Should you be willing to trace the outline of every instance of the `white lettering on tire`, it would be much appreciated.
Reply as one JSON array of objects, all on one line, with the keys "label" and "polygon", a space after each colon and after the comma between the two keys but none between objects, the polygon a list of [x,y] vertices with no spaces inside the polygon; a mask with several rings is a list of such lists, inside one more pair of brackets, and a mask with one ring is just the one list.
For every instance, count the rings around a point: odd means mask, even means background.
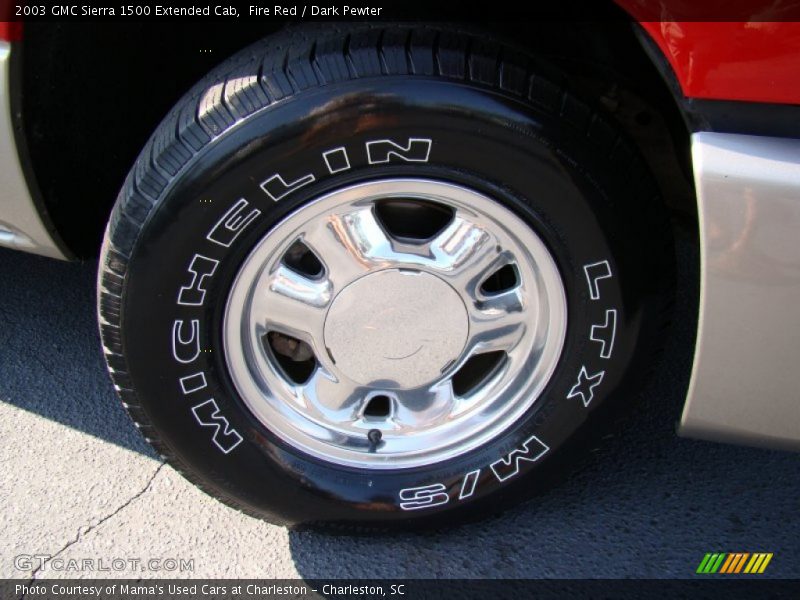
[{"label": "white lettering on tire", "polygon": [[[365,145],[366,160],[369,165],[384,164],[391,163],[394,159],[404,162],[425,163],[429,161],[432,144],[432,140],[428,138],[408,138],[406,143],[398,142],[388,139],[367,141]],[[273,202],[278,202],[293,192],[316,181],[316,176],[312,173],[308,173],[289,182],[281,173],[274,173],[259,184],[261,189]],[[352,169],[349,152],[343,145],[326,151],[322,152],[322,159],[329,174],[332,175]]]},{"label": "white lettering on tire", "polygon": [[459,495],[459,499],[462,500],[471,496],[472,496],[475,490],[481,469],[477,469],[468,473],[464,478]]},{"label": "white lettering on tire", "polygon": [[281,175],[276,173],[264,181],[260,185],[261,189],[275,202],[277,202],[291,193],[315,181],[316,177],[312,174],[308,174],[297,179],[291,182],[287,182]]},{"label": "white lettering on tire", "polygon": [[352,167],[345,147],[339,147],[323,152],[322,155],[329,172],[331,175],[348,170]]},{"label": "white lettering on tire", "polygon": [[504,482],[520,473],[522,462],[536,462],[549,451],[549,447],[545,444],[536,436],[532,436],[523,443],[522,447],[515,449],[505,457],[489,465],[499,482]]},{"label": "white lettering on tire", "polygon": [[[616,308],[607,308],[605,312],[604,322],[591,325],[589,333],[589,340],[599,344],[599,358],[606,360],[611,358],[614,348],[618,317],[618,312]],[[601,384],[605,375],[605,370],[598,370],[590,375],[586,365],[582,365],[575,383],[567,394],[566,399],[580,397],[584,407],[588,408],[594,398],[594,389]],[[583,267],[589,290],[589,296],[592,301],[599,300],[601,296],[600,281],[614,277],[609,260],[604,260],[588,264]]]},{"label": "white lettering on tire", "polygon": [[585,366],[581,366],[577,381],[566,396],[568,399],[580,396],[582,402],[584,407],[588,407],[594,396],[594,390],[602,381],[606,371],[600,371],[590,376]]},{"label": "white lettering on tire", "polygon": [[366,142],[367,158],[369,164],[382,164],[389,163],[393,156],[401,160],[407,162],[428,162],[432,144],[432,140],[424,138],[409,138],[408,143],[404,146],[387,139]]},{"label": "white lettering on tire", "polygon": [[193,319],[190,323],[190,330],[188,334],[184,331],[186,323],[183,319],[178,319],[173,322],[172,339],[172,344],[173,356],[179,363],[188,364],[197,359],[200,354],[200,337],[199,333],[200,329],[199,320]]},{"label": "white lettering on tire", "polygon": [[399,494],[401,500],[400,507],[404,510],[415,510],[437,506],[445,504],[449,501],[449,495],[445,492],[446,488],[442,483],[438,483],[429,485],[402,489]]},{"label": "white lettering on tire", "polygon": [[583,267],[587,281],[591,300],[595,301],[600,298],[600,292],[599,283],[601,280],[611,278],[612,274],[611,268],[607,259],[602,261],[588,264]]},{"label": "white lettering on tire", "polygon": [[204,427],[214,427],[214,432],[212,438],[213,443],[225,454],[229,454],[234,449],[242,442],[243,438],[235,429],[231,427],[228,419],[223,416],[215,400],[213,398],[191,408],[198,423]]},{"label": "white lettering on tire", "polygon": [[261,213],[260,209],[255,208],[244,214],[249,205],[246,199],[241,198],[224,214],[209,232],[206,237],[210,241],[228,249],[238,237]]},{"label": "white lettering on tire", "polygon": [[205,375],[202,371],[197,373],[180,378],[179,382],[184,395],[190,394],[205,388],[207,385]]},{"label": "white lettering on tire", "polygon": [[180,288],[177,304],[185,306],[202,306],[204,302],[206,293],[205,280],[214,274],[219,263],[217,260],[209,258],[195,253],[187,271],[192,275],[189,284]]},{"label": "white lettering on tire", "polygon": [[605,316],[605,323],[591,326],[590,340],[600,344],[600,357],[603,359],[609,359],[613,353],[614,343],[616,335],[617,315],[616,309],[607,309]]},{"label": "white lettering on tire", "polygon": [[[531,436],[520,447],[513,450],[505,457],[490,464],[490,468],[499,482],[504,483],[521,472],[521,462],[537,462],[551,449],[536,436]],[[402,489],[399,493],[401,510],[415,510],[434,507],[448,503],[450,499],[446,486],[442,483],[435,483],[427,485]],[[459,489],[458,500],[464,500],[474,495],[482,469],[475,469],[465,474],[463,478]]]}]

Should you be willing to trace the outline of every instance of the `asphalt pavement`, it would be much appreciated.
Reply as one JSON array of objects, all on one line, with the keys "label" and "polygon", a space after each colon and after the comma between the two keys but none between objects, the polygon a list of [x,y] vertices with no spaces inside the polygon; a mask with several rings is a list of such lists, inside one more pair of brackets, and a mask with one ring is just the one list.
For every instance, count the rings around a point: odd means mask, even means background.
[{"label": "asphalt pavement", "polygon": [[[763,576],[800,578],[800,455],[684,439],[675,435],[691,366],[696,288],[695,254],[683,235],[679,247],[682,265],[675,322],[661,365],[606,445],[589,455],[558,487],[499,517],[446,532],[348,537],[310,532],[290,532],[238,513],[200,492],[162,462],[141,438],[119,404],[105,370],[95,320],[95,263],[69,264],[0,249],[0,570],[0,578],[97,577],[97,569],[115,559],[157,561],[146,573],[133,566],[101,573],[105,577],[341,577],[368,578],[691,577],[706,552],[773,552],[774,558]],[[34,555],[54,555],[65,570],[73,559],[92,561],[93,569],[52,571],[41,567]]]}]

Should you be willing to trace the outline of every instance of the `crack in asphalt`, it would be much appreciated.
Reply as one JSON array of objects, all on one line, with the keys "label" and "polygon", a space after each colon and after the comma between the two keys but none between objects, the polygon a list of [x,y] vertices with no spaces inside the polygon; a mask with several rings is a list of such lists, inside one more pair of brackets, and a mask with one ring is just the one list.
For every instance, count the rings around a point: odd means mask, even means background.
[{"label": "crack in asphalt", "polygon": [[53,370],[49,364],[43,360],[39,354],[32,354],[28,353],[27,355],[33,358],[37,362],[38,362],[48,375],[57,383],[63,383],[63,374],[57,374],[57,372]]},{"label": "crack in asphalt", "polygon": [[[83,539],[87,534],[117,515],[123,510],[133,503],[137,499],[146,493],[152,486],[155,479],[166,464],[162,461],[148,480],[145,486],[109,514],[103,517],[94,524],[84,527],[79,528],[74,539],[70,540],[59,550],[56,553],[49,557],[48,562],[64,553],[69,548]],[[28,585],[33,585],[42,567],[42,562],[32,572]],[[25,595],[23,594],[18,600],[25,600]]]}]

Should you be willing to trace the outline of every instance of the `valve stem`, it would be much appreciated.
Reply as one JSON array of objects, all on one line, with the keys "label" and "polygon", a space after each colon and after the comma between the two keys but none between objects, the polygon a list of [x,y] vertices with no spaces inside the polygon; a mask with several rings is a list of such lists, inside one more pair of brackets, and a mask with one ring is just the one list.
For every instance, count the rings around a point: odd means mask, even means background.
[{"label": "valve stem", "polygon": [[370,448],[369,450],[371,453],[375,451],[382,438],[382,432],[377,429],[372,429],[368,432],[367,436],[370,443]]}]

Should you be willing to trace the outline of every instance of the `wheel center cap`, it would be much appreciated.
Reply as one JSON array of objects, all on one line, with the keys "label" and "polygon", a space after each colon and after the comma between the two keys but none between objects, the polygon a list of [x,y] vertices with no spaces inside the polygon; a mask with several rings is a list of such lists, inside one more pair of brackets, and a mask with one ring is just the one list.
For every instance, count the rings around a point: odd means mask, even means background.
[{"label": "wheel center cap", "polygon": [[326,345],[341,372],[357,383],[388,388],[414,388],[439,378],[444,368],[462,353],[468,334],[468,316],[463,302],[453,288],[436,276],[424,272],[393,270],[385,270],[362,277],[346,287],[336,296],[326,318],[324,332]]}]

